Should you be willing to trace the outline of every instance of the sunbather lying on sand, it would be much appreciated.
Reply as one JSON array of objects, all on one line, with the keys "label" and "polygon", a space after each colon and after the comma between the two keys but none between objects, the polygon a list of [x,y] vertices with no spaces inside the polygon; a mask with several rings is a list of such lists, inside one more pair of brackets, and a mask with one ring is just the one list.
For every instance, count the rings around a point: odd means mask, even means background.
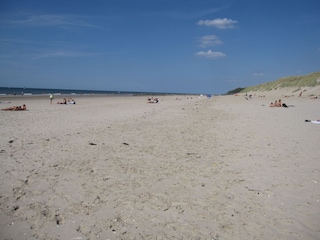
[{"label": "sunbather lying on sand", "polygon": [[150,97],[152,98],[148,98],[148,103],[158,103],[159,102],[158,98],[156,98]]},{"label": "sunbather lying on sand", "polygon": [[24,103],[23,106],[14,106],[2,109],[4,111],[19,111],[26,110],[26,106]]},{"label": "sunbather lying on sand", "polygon": [[65,98],[64,97],[62,102],[58,101],[57,104],[67,104],[67,99]]}]

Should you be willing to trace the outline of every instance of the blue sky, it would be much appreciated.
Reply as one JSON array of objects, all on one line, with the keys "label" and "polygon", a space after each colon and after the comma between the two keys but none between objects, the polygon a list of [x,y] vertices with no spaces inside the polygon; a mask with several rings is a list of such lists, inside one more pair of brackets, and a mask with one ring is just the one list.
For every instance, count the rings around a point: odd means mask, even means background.
[{"label": "blue sky", "polygon": [[238,87],[244,87],[275,80],[283,76],[303,75],[320,70],[320,0],[155,0],[37,0],[0,0],[0,87],[58,88],[121,91],[137,91],[183,93],[224,93]]}]

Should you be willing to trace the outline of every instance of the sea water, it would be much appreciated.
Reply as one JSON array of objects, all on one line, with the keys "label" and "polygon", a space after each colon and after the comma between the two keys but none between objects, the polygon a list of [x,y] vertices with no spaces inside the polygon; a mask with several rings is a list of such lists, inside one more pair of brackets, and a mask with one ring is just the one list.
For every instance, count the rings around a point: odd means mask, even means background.
[{"label": "sea water", "polygon": [[101,94],[118,95],[159,95],[178,94],[176,93],[170,93],[148,92],[140,92],[118,91],[114,91],[92,90],[85,90],[63,89],[56,89],[34,88],[18,88],[0,87],[0,95],[47,95],[51,94],[56,95],[66,94],[83,95]]}]

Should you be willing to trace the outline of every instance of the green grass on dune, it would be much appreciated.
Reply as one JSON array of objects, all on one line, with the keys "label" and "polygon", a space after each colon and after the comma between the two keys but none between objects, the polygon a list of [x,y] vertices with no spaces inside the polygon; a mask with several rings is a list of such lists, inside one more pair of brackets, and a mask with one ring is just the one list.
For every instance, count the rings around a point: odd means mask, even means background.
[{"label": "green grass on dune", "polygon": [[294,76],[281,78],[275,81],[257,85],[255,86],[248,87],[242,90],[241,92],[260,91],[268,91],[275,90],[283,88],[295,88],[294,92],[301,90],[304,87],[312,87],[319,86],[320,84],[320,70],[319,72],[315,72],[304,76]]}]

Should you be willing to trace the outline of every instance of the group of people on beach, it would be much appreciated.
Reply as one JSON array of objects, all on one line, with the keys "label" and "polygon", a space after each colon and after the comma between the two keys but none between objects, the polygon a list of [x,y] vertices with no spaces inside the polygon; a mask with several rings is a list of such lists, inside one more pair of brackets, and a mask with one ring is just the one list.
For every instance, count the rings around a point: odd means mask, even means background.
[{"label": "group of people on beach", "polygon": [[[27,108],[25,104],[21,105],[23,106],[14,106],[1,109],[3,111],[22,111],[27,110]],[[58,101],[57,104],[76,104],[75,100],[72,98],[63,98],[63,100],[62,101]],[[52,104],[52,101],[54,98],[52,94],[50,94],[50,104]]]},{"label": "group of people on beach", "polygon": [[283,104],[280,98],[278,101],[276,99],[274,103],[272,101],[269,106],[272,107],[287,107],[285,108],[289,107],[284,103]]},{"label": "group of people on beach", "polygon": [[[14,106],[1,109],[3,111],[20,111],[27,110],[27,108],[25,104],[21,105],[23,106]],[[76,104],[75,100],[72,98],[63,98],[63,100],[62,101],[58,101],[57,104]],[[50,104],[52,104],[52,100],[55,98],[51,95],[53,94],[50,94]]]},{"label": "group of people on beach", "polygon": [[[68,98],[63,98],[63,99],[62,101],[58,101],[57,104],[76,104],[75,100],[72,98],[70,98],[66,99]],[[49,94],[50,102],[51,105],[52,103],[54,98],[53,94]]]}]

